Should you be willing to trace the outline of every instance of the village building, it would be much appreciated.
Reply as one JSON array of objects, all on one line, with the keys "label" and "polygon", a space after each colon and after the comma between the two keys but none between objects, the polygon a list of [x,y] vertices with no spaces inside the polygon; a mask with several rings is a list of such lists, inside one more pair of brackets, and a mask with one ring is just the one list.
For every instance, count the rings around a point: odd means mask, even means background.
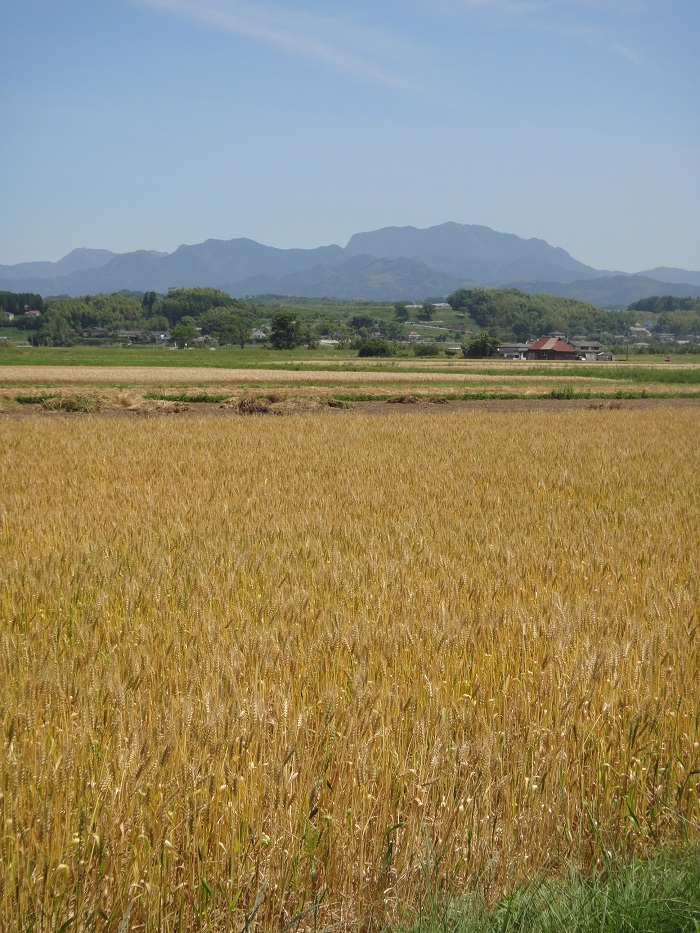
[{"label": "village building", "polygon": [[139,343],[147,343],[151,342],[152,336],[149,332],[141,330],[120,330],[116,332],[116,337],[121,340],[125,340],[128,344]]},{"label": "village building", "polygon": [[599,341],[582,338],[574,338],[570,341],[576,352],[576,358],[580,360],[595,361],[599,359],[600,355],[603,351],[603,346]]},{"label": "village building", "polygon": [[530,345],[528,344],[514,343],[508,343],[497,346],[497,353],[506,359],[517,360],[527,360],[528,356],[527,356]]},{"label": "village building", "polygon": [[572,345],[559,337],[549,336],[540,338],[528,347],[527,356],[527,360],[540,360],[555,361],[576,360],[576,350]]}]

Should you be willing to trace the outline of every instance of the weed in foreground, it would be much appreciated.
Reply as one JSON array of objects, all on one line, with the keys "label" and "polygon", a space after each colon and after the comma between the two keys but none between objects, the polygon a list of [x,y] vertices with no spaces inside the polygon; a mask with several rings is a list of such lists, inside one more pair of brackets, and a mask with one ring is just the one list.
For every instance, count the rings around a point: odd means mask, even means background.
[{"label": "weed in foreground", "polygon": [[429,898],[421,907],[417,918],[403,926],[391,926],[392,933],[550,933],[597,933],[602,930],[618,933],[695,933],[700,927],[700,851],[697,844],[691,844],[681,850],[661,851],[647,860],[636,858],[628,862],[611,859],[605,869],[589,874],[572,869],[563,877],[556,878],[544,876],[523,884],[491,906],[477,893],[449,900],[439,897]]},{"label": "weed in foreground", "polygon": [[54,399],[59,397],[58,393],[47,393],[43,392],[39,394],[21,394],[15,396],[15,401],[21,404],[27,404],[31,405],[33,404],[40,405],[49,400]]}]

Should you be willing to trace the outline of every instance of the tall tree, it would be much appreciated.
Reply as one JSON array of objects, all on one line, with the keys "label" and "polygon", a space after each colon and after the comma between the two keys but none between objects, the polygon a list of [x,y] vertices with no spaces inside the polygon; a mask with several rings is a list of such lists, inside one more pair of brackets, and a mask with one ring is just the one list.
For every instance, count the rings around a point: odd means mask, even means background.
[{"label": "tall tree", "polygon": [[241,315],[231,315],[219,334],[219,340],[225,344],[238,344],[242,350],[246,343],[250,341],[252,334],[250,323],[248,319]]},{"label": "tall tree", "polygon": [[273,316],[270,336],[270,340],[274,349],[292,349],[298,346],[301,342],[301,326],[294,314],[288,311],[280,310]]}]

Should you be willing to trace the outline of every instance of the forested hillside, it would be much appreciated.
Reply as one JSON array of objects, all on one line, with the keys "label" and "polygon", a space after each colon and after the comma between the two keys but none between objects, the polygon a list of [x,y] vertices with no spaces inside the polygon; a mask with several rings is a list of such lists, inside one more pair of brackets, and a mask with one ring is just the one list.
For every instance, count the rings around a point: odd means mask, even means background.
[{"label": "forested hillside", "polygon": [[667,333],[679,338],[691,335],[700,335],[700,298],[687,298],[665,295],[643,299],[630,305],[630,311],[645,315],[655,315],[655,332],[660,333]]},{"label": "forested hillside", "polygon": [[571,335],[588,335],[613,334],[623,332],[629,322],[629,315],[624,312],[611,312],[587,303],[546,294],[529,295],[517,289],[460,289],[448,296],[447,301],[454,310],[469,316],[474,323],[481,328],[487,329],[496,336],[524,341],[532,337],[558,331]]}]

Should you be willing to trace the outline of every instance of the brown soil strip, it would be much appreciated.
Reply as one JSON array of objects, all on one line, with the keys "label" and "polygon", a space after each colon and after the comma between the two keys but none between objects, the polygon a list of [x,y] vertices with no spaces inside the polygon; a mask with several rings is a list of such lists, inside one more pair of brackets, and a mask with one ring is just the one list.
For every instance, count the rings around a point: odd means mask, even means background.
[{"label": "brown soil strip", "polygon": [[700,397],[680,399],[633,399],[607,400],[585,399],[563,400],[538,399],[447,401],[440,404],[422,399],[412,403],[389,403],[380,401],[356,402],[347,408],[330,407],[326,404],[295,404],[272,406],[270,410],[256,412],[251,415],[242,414],[236,405],[221,405],[210,403],[155,403],[131,408],[120,405],[109,405],[97,413],[71,413],[47,410],[37,405],[18,406],[8,411],[0,411],[0,418],[21,420],[27,418],[85,417],[100,418],[129,417],[214,417],[218,418],[241,417],[265,417],[318,414],[326,416],[352,417],[358,414],[378,416],[394,416],[405,417],[418,415],[443,416],[461,412],[485,412],[515,414],[524,412],[557,413],[578,410],[618,411],[666,409],[694,409],[700,413]]}]

